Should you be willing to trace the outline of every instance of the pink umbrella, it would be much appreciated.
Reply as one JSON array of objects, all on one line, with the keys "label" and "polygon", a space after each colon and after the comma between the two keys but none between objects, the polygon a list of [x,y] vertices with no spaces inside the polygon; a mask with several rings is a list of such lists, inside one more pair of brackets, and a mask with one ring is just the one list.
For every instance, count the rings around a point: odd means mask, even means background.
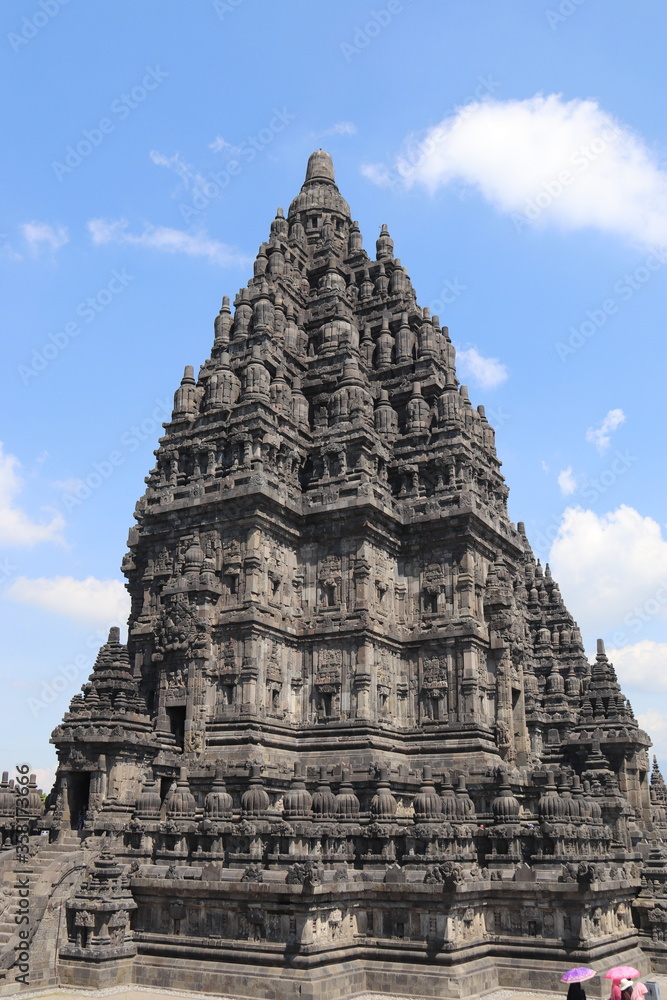
[{"label": "pink umbrella", "polygon": [[640,974],[637,970],[629,966],[619,966],[611,969],[606,973],[604,978],[613,979],[622,979],[624,978],[631,979],[639,976]]},{"label": "pink umbrella", "polygon": [[597,974],[594,970],[584,967],[578,967],[570,970],[561,977],[561,981],[566,983],[581,982],[588,980]]}]

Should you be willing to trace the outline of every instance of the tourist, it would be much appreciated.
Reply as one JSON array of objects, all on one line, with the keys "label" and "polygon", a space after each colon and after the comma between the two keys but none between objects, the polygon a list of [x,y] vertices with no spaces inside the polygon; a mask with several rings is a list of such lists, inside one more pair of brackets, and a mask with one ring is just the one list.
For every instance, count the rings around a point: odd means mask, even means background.
[{"label": "tourist", "polygon": [[611,991],[610,1000],[621,1000],[621,994],[620,983],[623,981],[620,979],[613,979],[612,982],[612,986]]},{"label": "tourist", "polygon": [[633,989],[633,985],[632,981],[624,978],[620,981],[619,985],[620,993],[621,1000],[631,1000],[631,996]]},{"label": "tourist", "polygon": [[581,982],[572,982],[569,987],[566,1000],[586,1000],[586,994]]}]

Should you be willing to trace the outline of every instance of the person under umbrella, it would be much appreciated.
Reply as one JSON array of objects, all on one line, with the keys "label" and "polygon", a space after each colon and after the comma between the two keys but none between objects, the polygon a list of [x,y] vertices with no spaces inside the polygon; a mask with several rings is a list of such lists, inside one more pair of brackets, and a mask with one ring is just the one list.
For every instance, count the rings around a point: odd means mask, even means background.
[{"label": "person under umbrella", "polygon": [[595,970],[585,967],[578,967],[569,970],[561,977],[561,981],[569,984],[567,996],[567,1000],[586,1000],[586,995],[585,991],[581,985],[582,982],[595,976],[596,974]]},{"label": "person under umbrella", "polygon": [[631,980],[625,979],[621,979],[619,984],[620,994],[621,1000],[631,1000],[631,997],[633,989],[633,984]]},{"label": "person under umbrella", "polygon": [[620,979],[613,979],[611,989],[610,1000],[621,1000],[621,994],[620,983],[623,981]]}]

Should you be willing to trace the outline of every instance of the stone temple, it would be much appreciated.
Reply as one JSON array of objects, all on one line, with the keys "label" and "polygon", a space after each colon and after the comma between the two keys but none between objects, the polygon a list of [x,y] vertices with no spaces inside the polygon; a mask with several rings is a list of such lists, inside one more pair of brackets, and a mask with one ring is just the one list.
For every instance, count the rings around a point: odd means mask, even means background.
[{"label": "stone temple", "polygon": [[492,426],[458,381],[448,329],[420,305],[385,225],[371,257],[334,179],[331,157],[317,150],[286,216],[280,208],[255,259],[253,278],[216,316],[213,349],[197,375],[187,366],[136,513],[123,566],[132,600],[127,646],[113,628],[89,679],[52,735],[60,765],[44,811],[33,781],[25,853],[16,855],[18,785],[0,785],[4,910],[0,914],[1,982],[16,980],[15,872],[27,868],[32,892],[30,986],[53,983],[92,987],[131,983],[255,998],[346,998],[364,991],[427,997],[466,997],[495,985],[552,988],[565,967],[585,964],[602,970],[620,962],[667,971],[667,790],[656,764],[650,775],[647,736],[638,726],[601,643],[592,665],[551,572],[535,560],[522,524],[511,524]]}]

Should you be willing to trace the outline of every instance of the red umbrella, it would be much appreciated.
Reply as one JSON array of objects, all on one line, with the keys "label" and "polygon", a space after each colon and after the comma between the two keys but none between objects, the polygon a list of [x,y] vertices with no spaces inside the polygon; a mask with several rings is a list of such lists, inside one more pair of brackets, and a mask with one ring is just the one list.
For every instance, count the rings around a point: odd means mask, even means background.
[{"label": "red umbrella", "polygon": [[613,979],[624,979],[622,978],[631,979],[637,977],[640,975],[639,971],[629,966],[619,966],[611,969],[606,973],[604,978]]},{"label": "red umbrella", "polygon": [[561,977],[561,981],[566,983],[581,982],[588,980],[597,974],[594,970],[584,967],[578,967],[570,970]]}]

